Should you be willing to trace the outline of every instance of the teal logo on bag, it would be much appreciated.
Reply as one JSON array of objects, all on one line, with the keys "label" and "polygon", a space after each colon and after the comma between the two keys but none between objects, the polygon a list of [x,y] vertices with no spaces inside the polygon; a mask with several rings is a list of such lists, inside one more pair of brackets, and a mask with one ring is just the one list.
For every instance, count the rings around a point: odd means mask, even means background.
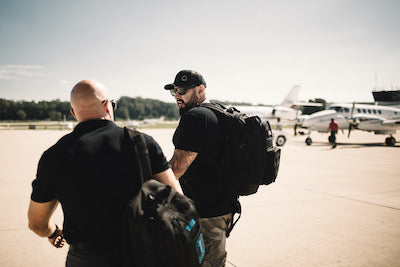
[{"label": "teal logo on bag", "polygon": [[200,264],[202,263],[205,253],[205,247],[203,235],[204,234],[200,233],[199,237],[196,242],[196,251],[198,256],[198,260]]}]

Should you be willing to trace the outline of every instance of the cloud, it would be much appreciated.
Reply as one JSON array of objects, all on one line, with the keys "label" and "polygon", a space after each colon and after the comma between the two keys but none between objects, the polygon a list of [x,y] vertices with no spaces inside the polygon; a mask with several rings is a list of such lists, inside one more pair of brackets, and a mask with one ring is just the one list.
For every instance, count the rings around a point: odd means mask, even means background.
[{"label": "cloud", "polygon": [[42,66],[32,65],[4,65],[0,66],[0,80],[17,80],[25,77],[29,77],[33,76],[40,75],[40,71],[42,68]]}]

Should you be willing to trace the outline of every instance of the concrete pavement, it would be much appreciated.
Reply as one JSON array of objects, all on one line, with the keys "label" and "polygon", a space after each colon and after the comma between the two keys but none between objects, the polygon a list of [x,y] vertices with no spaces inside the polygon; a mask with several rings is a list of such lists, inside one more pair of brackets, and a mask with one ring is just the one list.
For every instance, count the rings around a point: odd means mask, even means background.
[{"label": "concrete pavement", "polygon": [[[327,135],[313,134],[313,145],[309,147],[304,144],[304,135],[290,139],[282,149],[281,168],[276,184],[260,187],[258,194],[241,198],[243,214],[227,242],[228,258],[228,266],[400,266],[400,147],[384,147],[384,137],[353,130],[350,140],[340,133],[338,137],[338,147],[334,149],[327,145]],[[50,246],[46,239],[37,237],[27,227],[27,210],[31,188],[30,184],[35,175],[37,163],[43,151],[69,131],[10,131],[0,131],[0,266],[64,266],[67,248],[57,249]],[[145,130],[160,143],[168,159],[172,156],[173,148],[171,141],[173,130],[164,129]],[[62,224],[62,214],[59,207],[54,218],[57,223]],[[400,135],[395,138],[400,141]]]}]

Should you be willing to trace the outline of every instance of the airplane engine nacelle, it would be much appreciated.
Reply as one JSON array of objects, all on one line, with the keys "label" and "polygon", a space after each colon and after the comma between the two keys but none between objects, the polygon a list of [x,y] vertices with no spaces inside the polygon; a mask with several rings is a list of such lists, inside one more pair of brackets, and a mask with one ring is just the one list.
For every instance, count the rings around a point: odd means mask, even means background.
[{"label": "airplane engine nacelle", "polygon": [[339,129],[347,129],[348,127],[348,123],[346,119],[335,111],[333,110],[324,110],[310,115],[308,118],[303,121],[302,126],[308,128],[312,130],[316,130],[320,132],[328,132],[329,124],[331,119],[334,118],[338,124],[339,125]]}]

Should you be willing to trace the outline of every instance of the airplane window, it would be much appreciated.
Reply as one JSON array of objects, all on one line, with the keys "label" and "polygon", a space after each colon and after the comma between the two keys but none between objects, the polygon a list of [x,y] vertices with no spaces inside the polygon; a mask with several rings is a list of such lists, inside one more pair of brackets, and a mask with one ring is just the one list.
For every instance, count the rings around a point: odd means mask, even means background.
[{"label": "airplane window", "polygon": [[368,113],[371,114],[371,110],[369,109],[368,108]]},{"label": "airplane window", "polygon": [[377,113],[376,110],[373,110],[373,113],[376,114]]},{"label": "airplane window", "polygon": [[361,113],[361,109],[358,108],[357,111],[359,113]]},{"label": "airplane window", "polygon": [[343,112],[343,108],[341,108],[340,110],[341,114]]},{"label": "airplane window", "polygon": [[336,110],[334,111],[338,112],[340,111],[340,107],[335,106],[328,108],[331,110]]},{"label": "airplane window", "polygon": [[394,114],[397,115],[398,115],[398,112],[395,111]]},{"label": "airplane window", "polygon": [[346,112],[349,112],[349,108],[344,108],[345,113]]},{"label": "airplane window", "polygon": [[366,109],[362,109],[363,113],[366,113]]},{"label": "airplane window", "polygon": [[382,114],[381,110],[378,110],[378,113],[381,114]]}]

